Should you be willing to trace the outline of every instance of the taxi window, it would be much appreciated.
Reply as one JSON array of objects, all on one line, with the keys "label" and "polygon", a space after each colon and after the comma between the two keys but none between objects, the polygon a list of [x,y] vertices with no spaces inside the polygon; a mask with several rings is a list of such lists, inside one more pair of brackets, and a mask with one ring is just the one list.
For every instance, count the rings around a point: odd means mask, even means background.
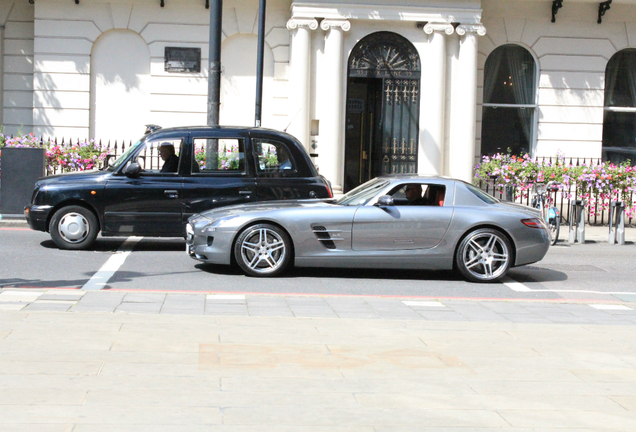
[{"label": "taxi window", "polygon": [[245,173],[245,149],[243,140],[234,138],[195,138],[193,148],[192,174],[221,174],[226,173],[241,174]]},{"label": "taxi window", "polygon": [[280,142],[267,140],[257,140],[254,145],[255,151],[255,161],[257,174],[260,176],[267,176],[276,177],[292,175],[296,173],[296,164],[286,144]]},{"label": "taxi window", "polygon": [[179,170],[180,159],[179,157],[184,140],[181,138],[168,138],[170,139],[149,140],[143,143],[138,150],[136,161],[140,166],[144,174],[177,174]]}]

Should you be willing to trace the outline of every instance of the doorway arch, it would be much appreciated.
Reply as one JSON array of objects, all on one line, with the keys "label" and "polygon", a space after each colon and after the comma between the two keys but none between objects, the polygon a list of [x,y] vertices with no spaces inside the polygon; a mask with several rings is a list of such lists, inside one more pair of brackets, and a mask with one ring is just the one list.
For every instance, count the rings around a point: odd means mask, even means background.
[{"label": "doorway arch", "polygon": [[419,122],[419,102],[421,67],[420,59],[416,49],[407,39],[395,33],[384,31],[368,35],[356,44],[349,57],[348,63],[344,187],[345,192],[378,175],[397,173],[417,173]]},{"label": "doorway arch", "polygon": [[138,33],[128,30],[114,29],[104,33],[94,42],[91,53],[91,66],[90,137],[103,140],[137,140],[143,133],[145,124],[150,122],[149,84],[150,74],[150,52],[146,42]]}]

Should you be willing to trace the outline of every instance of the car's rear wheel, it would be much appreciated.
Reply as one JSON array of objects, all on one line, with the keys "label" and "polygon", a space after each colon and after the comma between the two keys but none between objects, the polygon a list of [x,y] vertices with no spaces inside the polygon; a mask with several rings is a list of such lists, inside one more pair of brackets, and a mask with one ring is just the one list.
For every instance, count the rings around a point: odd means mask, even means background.
[{"label": "car's rear wheel", "polygon": [[62,208],[55,213],[52,218],[49,227],[51,237],[54,242],[60,249],[77,250],[86,249],[94,242],[99,230],[99,226],[96,216],[89,210],[80,206],[68,206]]},{"label": "car's rear wheel", "polygon": [[289,264],[292,254],[291,242],[286,232],[277,226],[269,224],[258,224],[245,228],[238,237],[234,247],[234,256],[237,263],[247,275],[260,277],[279,275]]},{"label": "car's rear wheel", "polygon": [[467,280],[474,282],[492,282],[504,277],[512,263],[513,256],[512,251],[512,247],[507,237],[501,232],[497,230],[488,228],[482,228],[471,232],[462,240],[457,250],[455,258],[456,267]]}]

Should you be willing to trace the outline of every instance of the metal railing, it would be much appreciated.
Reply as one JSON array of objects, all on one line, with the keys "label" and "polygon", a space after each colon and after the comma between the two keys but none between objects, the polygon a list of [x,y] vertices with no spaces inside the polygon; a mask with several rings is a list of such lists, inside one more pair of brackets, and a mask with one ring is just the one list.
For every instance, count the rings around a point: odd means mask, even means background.
[{"label": "metal railing", "polygon": [[[611,201],[623,201],[622,198],[614,196],[611,200],[602,198],[597,194],[590,197],[585,209],[585,219],[587,224],[592,225],[607,225],[611,216]],[[510,187],[499,187],[490,181],[480,181],[478,187],[490,195],[503,201],[511,201],[526,205],[531,207],[532,193],[529,189],[521,193],[515,191]],[[569,221],[573,207],[573,202],[578,195],[578,190],[573,188],[564,194],[560,191],[550,192],[550,197],[554,206],[558,208],[560,213],[562,223]],[[625,219],[625,225],[636,225],[636,220],[633,216]],[[634,202],[634,194],[632,191],[628,196],[627,202]],[[590,210],[594,208],[594,213]]]}]

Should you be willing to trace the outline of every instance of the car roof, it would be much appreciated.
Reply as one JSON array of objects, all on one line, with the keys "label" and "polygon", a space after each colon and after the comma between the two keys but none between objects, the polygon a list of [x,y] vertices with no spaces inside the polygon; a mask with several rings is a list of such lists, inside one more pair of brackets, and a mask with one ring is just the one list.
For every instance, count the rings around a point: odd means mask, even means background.
[{"label": "car roof", "polygon": [[215,126],[197,125],[195,126],[180,126],[176,127],[160,128],[154,130],[147,136],[169,132],[188,131],[215,131],[222,130],[230,132],[236,132],[240,131],[243,132],[247,131],[252,132],[261,132],[279,134],[290,135],[286,132],[267,128],[258,127],[238,126],[221,125]]},{"label": "car roof", "polygon": [[435,179],[455,181],[460,181],[460,180],[446,176],[434,175],[407,174],[386,174],[388,175],[383,175],[378,178],[383,178],[389,180],[428,180]]}]

